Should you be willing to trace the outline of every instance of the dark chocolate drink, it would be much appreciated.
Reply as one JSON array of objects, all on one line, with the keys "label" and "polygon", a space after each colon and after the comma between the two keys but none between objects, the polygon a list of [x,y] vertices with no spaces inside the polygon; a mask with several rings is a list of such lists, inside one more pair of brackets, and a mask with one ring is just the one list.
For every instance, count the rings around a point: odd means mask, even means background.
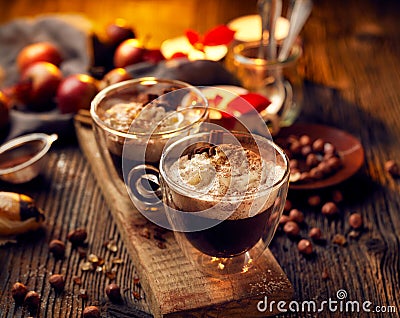
[{"label": "dark chocolate drink", "polygon": [[[192,153],[183,155],[170,169],[169,174],[176,182],[182,186],[177,192],[170,188],[165,190],[166,202],[173,214],[172,210],[184,212],[182,213],[174,213],[171,222],[175,222],[182,229],[187,240],[198,250],[207,255],[220,258],[227,258],[242,254],[249,250],[261,240],[265,241],[269,240],[274,227],[278,209],[275,203],[278,197],[279,190],[265,191],[261,189],[266,185],[283,176],[284,172],[283,168],[273,162],[262,161],[260,155],[255,152],[237,145],[224,144],[208,148],[203,145]],[[196,224],[200,226],[197,230],[193,230]],[[188,188],[185,194],[182,187]]]},{"label": "dark chocolate drink", "polygon": [[225,220],[213,227],[207,229],[194,232],[185,233],[186,237],[194,247],[207,255],[226,258],[241,254],[253,247],[260,239],[264,237],[265,233],[269,233],[268,226],[272,208],[271,208],[252,217],[235,220]]}]

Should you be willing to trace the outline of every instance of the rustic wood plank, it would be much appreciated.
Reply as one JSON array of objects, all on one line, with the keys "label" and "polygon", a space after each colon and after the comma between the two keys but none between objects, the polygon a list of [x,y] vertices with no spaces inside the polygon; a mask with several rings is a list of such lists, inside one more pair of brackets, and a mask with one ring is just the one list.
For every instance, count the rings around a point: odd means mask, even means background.
[{"label": "rustic wood plank", "polygon": [[127,247],[135,263],[153,313],[156,317],[183,316],[189,312],[194,316],[211,315],[235,315],[246,314],[254,316],[259,315],[266,315],[257,311],[257,303],[265,296],[274,301],[284,300],[289,301],[293,292],[291,285],[268,249],[257,261],[248,273],[220,279],[208,277],[190,264],[179,247],[171,231],[164,234],[166,248],[160,248],[157,240],[147,238],[140,234],[144,227],[153,232],[155,227],[142,216],[130,200],[127,194],[119,191],[111,180],[102,160],[91,128],[76,121],[75,125],[80,145],[90,164],[101,188]]}]

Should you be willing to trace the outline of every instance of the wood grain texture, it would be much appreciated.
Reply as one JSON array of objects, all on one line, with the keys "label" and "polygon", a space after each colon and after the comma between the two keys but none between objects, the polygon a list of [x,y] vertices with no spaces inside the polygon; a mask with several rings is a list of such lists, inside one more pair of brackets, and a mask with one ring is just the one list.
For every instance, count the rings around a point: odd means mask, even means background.
[{"label": "wood grain texture", "polygon": [[[270,249],[293,285],[295,292],[294,299],[298,301],[336,299],[336,292],[341,288],[348,292],[348,300],[372,302],[373,306],[393,306],[397,312],[353,313],[324,310],[320,313],[307,312],[282,314],[281,317],[399,317],[400,303],[400,220],[400,180],[389,176],[384,169],[385,160],[400,158],[400,35],[399,1],[349,0],[315,0],[312,14],[302,33],[304,53],[301,64],[306,81],[305,92],[306,98],[300,120],[330,125],[345,130],[360,139],[365,149],[365,164],[355,177],[336,188],[342,191],[345,200],[339,205],[341,213],[336,219],[328,219],[320,214],[319,209],[310,207],[305,203],[309,195],[317,194],[327,200],[331,198],[333,189],[315,192],[290,192],[290,200],[305,213],[306,223],[301,229],[301,236],[306,238],[309,227],[316,226],[321,228],[326,241],[321,244],[314,244],[315,256],[306,258],[297,251],[295,240],[288,239],[280,230],[270,244]],[[18,187],[0,183],[1,190],[22,192],[32,195],[46,211],[48,224],[46,233],[20,240],[17,245],[0,246],[0,317],[29,317],[22,307],[16,307],[11,299],[10,288],[15,281],[22,280],[30,288],[35,289],[43,296],[40,317],[81,317],[83,305],[95,303],[101,305],[103,317],[144,317],[150,310],[145,294],[133,281],[135,273],[133,262],[121,240],[121,236],[86,160],[75,144],[52,150],[48,168],[40,179],[33,183]],[[89,249],[99,255],[115,256],[103,249],[102,243],[111,237],[117,240],[119,249],[115,257],[120,257],[125,261],[117,273],[116,282],[125,288],[123,306],[112,305],[105,297],[103,290],[109,280],[99,273],[85,273],[83,286],[89,290],[89,301],[82,301],[75,295],[78,290],[69,277],[64,297],[56,298],[47,285],[48,273],[57,271],[79,273],[80,259],[68,246],[66,261],[56,263],[48,254],[46,246],[52,237],[64,239],[69,230],[82,225],[90,232]],[[30,12],[30,0],[2,1],[1,22],[23,14],[38,12],[40,7],[52,5],[47,1],[39,1]],[[364,217],[364,230],[359,238],[351,239],[347,217],[356,210]],[[348,242],[346,246],[332,244],[332,237],[338,233],[344,234]],[[140,292],[143,298],[137,301],[131,291]],[[79,2],[70,0],[70,9],[75,9]],[[58,1],[53,1],[54,6],[66,9],[68,5],[61,7]],[[103,1],[95,1],[96,5],[107,6]],[[324,271],[330,276],[323,280]]]},{"label": "wood grain texture", "polygon": [[[239,315],[262,316],[257,310],[257,304],[264,296],[273,301],[290,301],[294,290],[271,253],[267,250],[261,257],[256,260],[256,265],[251,268],[248,273],[219,279],[206,276],[193,266],[186,258],[175,240],[173,233],[169,231],[163,234],[162,249],[159,245],[160,241],[154,238],[156,231],[162,229],[153,225],[143,217],[130,200],[122,184],[122,192],[110,179],[108,171],[103,162],[99,159],[100,155],[92,129],[76,121],[75,125],[80,146],[89,162],[120,231],[123,240],[135,263],[152,312],[157,317],[182,317],[190,313],[195,316],[226,316]],[[143,237],[143,229],[149,230],[150,237]]]}]

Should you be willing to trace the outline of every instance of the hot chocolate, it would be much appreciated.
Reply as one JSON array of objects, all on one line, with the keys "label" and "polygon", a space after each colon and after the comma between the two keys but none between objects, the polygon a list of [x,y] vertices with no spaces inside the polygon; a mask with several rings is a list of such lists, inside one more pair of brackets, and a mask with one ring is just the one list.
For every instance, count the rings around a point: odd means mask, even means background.
[{"label": "hot chocolate", "polygon": [[265,241],[269,240],[269,234],[275,232],[270,228],[275,225],[274,204],[278,196],[278,189],[274,190],[267,186],[272,186],[283,178],[285,171],[285,167],[272,161],[264,161],[256,151],[245,148],[240,145],[223,144],[215,146],[202,146],[192,153],[181,156],[170,168],[168,174],[174,182],[181,185],[181,189],[186,187],[186,192],[169,190],[167,204],[173,209],[191,214],[189,219],[182,218],[181,222],[197,222],[205,225],[210,219],[215,220],[215,226],[195,231],[189,231],[185,233],[186,238],[195,248],[208,255],[218,257],[230,257],[244,253],[255,245],[260,239]]}]

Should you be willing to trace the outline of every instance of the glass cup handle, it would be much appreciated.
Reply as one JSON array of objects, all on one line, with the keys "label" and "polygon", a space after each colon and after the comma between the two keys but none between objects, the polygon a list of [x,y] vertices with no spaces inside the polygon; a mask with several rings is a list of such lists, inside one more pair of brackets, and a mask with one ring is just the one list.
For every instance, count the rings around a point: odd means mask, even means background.
[{"label": "glass cup handle", "polygon": [[131,198],[134,202],[136,206],[142,208],[146,209],[150,206],[155,206],[161,203],[162,194],[160,184],[159,174],[159,170],[153,166],[144,164],[135,167],[131,169],[128,175],[126,184],[127,190]]}]

